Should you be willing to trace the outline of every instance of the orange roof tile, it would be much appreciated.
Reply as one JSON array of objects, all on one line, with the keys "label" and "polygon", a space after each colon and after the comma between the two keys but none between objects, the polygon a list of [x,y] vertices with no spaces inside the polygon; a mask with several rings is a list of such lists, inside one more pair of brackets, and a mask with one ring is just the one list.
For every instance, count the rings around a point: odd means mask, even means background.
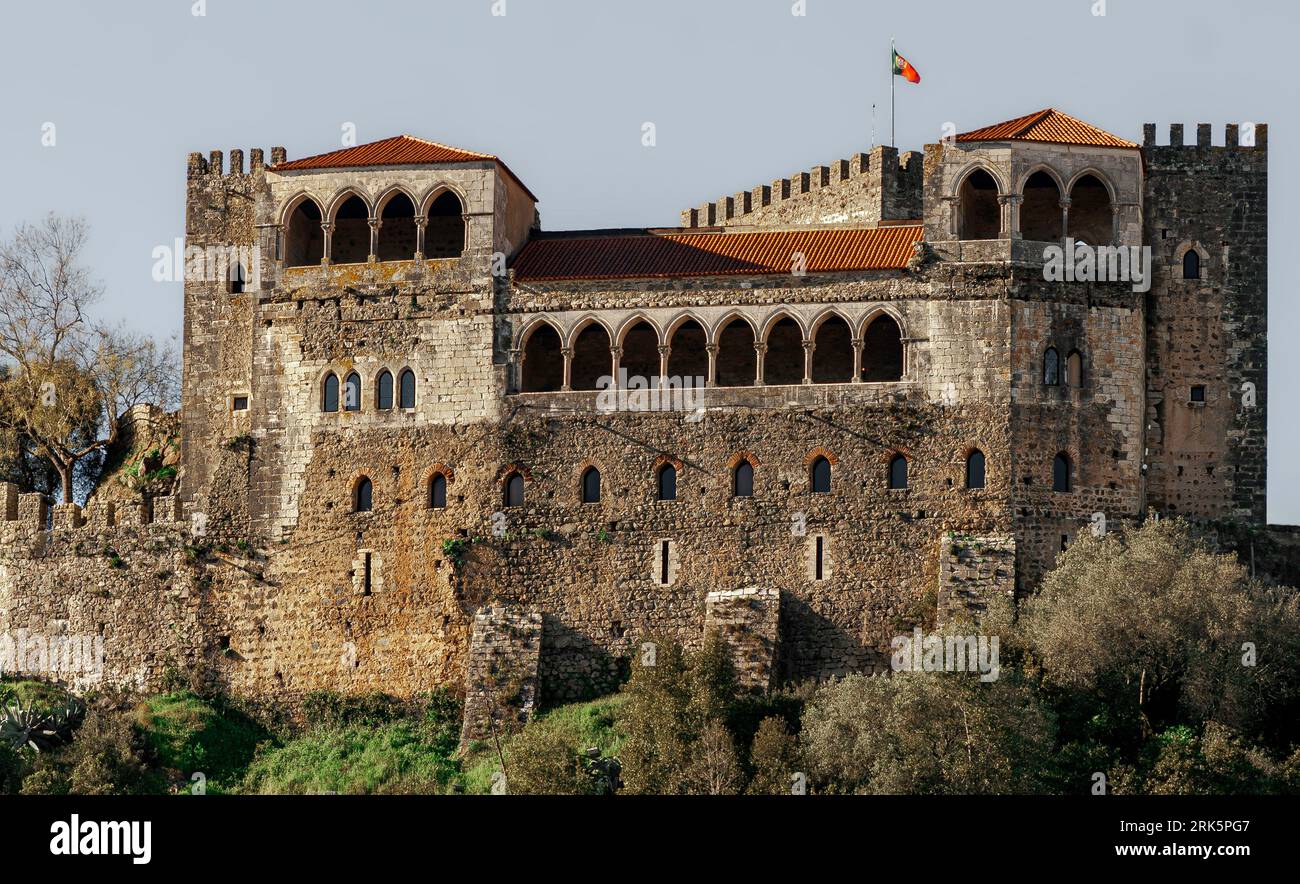
[{"label": "orange roof tile", "polygon": [[1002,141],[1028,141],[1122,148],[1138,148],[1137,144],[1119,138],[1107,132],[1052,108],[1048,108],[1035,113],[961,134],[956,136],[957,142]]},{"label": "orange roof tile", "polygon": [[408,135],[399,135],[378,141],[277,164],[270,168],[275,172],[401,165],[420,165],[446,163],[495,162],[535,200],[536,198],[496,155],[465,150]]},{"label": "orange roof tile", "polygon": [[516,258],[513,267],[516,281],[579,280],[730,275],[790,274],[795,252],[804,253],[807,272],[905,268],[922,236],[922,227],[909,225],[864,229],[833,229],[723,233],[626,234],[564,238],[542,238],[531,240]]}]

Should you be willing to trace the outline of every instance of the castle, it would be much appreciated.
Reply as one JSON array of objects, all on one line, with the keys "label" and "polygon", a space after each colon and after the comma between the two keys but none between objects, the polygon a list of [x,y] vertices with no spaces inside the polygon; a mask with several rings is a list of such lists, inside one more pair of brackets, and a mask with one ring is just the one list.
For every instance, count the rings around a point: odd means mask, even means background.
[{"label": "castle", "polygon": [[683,211],[681,228],[544,232],[533,192],[497,157],[403,136],[291,161],[282,148],[189,156],[185,237],[193,253],[234,255],[215,272],[186,274],[181,479],[178,494],[83,510],[0,487],[0,632],[51,650],[25,657],[27,670],[52,669],[59,636],[103,639],[100,669],[72,680],[156,685],[170,666],[195,670],[234,693],[291,698],[317,688],[408,694],[446,684],[466,689],[468,734],[510,681],[512,709],[608,692],[648,637],[697,642],[708,624],[724,631],[746,682],[757,685],[886,667],[890,637],[997,594],[1028,591],[1078,533],[1152,513],[1264,523],[1266,516],[1267,127],[1227,125],[1221,147],[1202,123],[1189,144],[1179,124],[1159,146],[1153,124],[1137,145],[1051,108],[903,153],[881,146]]}]

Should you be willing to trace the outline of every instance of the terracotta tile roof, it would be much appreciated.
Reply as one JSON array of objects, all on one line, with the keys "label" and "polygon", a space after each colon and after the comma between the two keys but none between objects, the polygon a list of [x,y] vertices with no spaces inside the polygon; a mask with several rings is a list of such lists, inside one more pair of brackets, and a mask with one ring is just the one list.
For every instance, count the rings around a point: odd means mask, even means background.
[{"label": "terracotta tile roof", "polygon": [[957,142],[998,141],[1028,141],[1124,148],[1138,148],[1137,144],[1119,138],[1107,132],[1052,108],[1048,108],[1026,116],[956,135]]},{"label": "terracotta tile roof", "polygon": [[807,272],[904,268],[914,253],[914,244],[922,239],[923,227],[910,225],[863,229],[833,229],[723,233],[651,233],[580,236],[569,238],[540,238],[529,241],[513,263],[516,282],[730,275],[790,274],[794,252],[805,254]]},{"label": "terracotta tile roof", "polygon": [[277,164],[269,168],[275,172],[401,165],[416,165],[494,161],[536,201],[536,198],[496,155],[465,150],[408,135],[399,135],[378,141]]}]

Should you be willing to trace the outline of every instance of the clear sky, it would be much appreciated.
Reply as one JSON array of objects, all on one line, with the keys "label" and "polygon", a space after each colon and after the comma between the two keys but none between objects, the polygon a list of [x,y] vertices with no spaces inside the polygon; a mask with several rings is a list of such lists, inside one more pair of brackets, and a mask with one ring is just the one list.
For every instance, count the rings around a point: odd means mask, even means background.
[{"label": "clear sky", "polygon": [[[374,0],[141,0],[6,2],[0,15],[5,50],[0,53],[0,233],[52,211],[85,216],[93,229],[88,259],[108,289],[100,313],[163,338],[180,337],[180,284],[152,281],[153,250],[182,236],[187,152],[285,145],[290,159],[337,149],[344,124],[355,124],[358,144],[403,132],[501,156],[538,196],[545,229],[676,225],[682,209],[869,148],[876,104],[876,141],[889,141],[889,38],[923,74],[920,86],[898,82],[897,144],[919,150],[951,122],[961,131],[1053,106],[1137,142],[1144,122],[1171,123],[1213,122],[1217,144],[1225,122],[1264,121],[1270,123],[1270,520],[1300,523],[1300,384],[1285,383],[1300,370],[1300,350],[1284,346],[1300,322],[1290,245],[1300,233],[1296,202],[1298,85],[1294,55],[1300,6],[1290,0],[928,0],[914,3],[849,0]],[[655,124],[655,147],[641,145],[645,122]]]}]

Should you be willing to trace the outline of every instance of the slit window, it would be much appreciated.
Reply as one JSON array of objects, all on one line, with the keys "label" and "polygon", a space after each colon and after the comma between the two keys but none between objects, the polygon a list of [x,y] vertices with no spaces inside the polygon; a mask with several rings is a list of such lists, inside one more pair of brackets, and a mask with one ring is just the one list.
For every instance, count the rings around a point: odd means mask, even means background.
[{"label": "slit window", "polygon": [[893,490],[901,490],[908,488],[908,459],[899,453],[893,457],[889,465],[888,487]]},{"label": "slit window", "polygon": [[966,468],[966,489],[981,489],[985,487],[985,456],[982,451],[977,449],[970,452],[967,459]]},{"label": "slit window", "polygon": [[748,461],[740,461],[733,471],[733,493],[735,497],[753,497],[754,472],[753,467]]},{"label": "slit window", "polygon": [[658,499],[662,501],[675,501],[677,491],[677,470],[670,464],[666,464],[660,470],[657,477],[657,489]]},{"label": "slit window", "polygon": [[340,389],[338,377],[332,373],[327,374],[323,382],[322,389],[322,411],[327,412],[337,412],[339,409],[339,395]]},{"label": "slit window", "polygon": [[1061,453],[1055,456],[1053,464],[1053,492],[1067,493],[1071,491],[1071,464],[1067,455]]},{"label": "slit window", "polygon": [[353,508],[354,512],[371,512],[373,505],[373,483],[366,477],[362,477],[356,484],[354,492],[354,504]]},{"label": "slit window", "polygon": [[824,568],[825,538],[819,535],[815,539],[815,580],[820,581],[824,579]]},{"label": "slit window", "polygon": [[525,496],[524,479],[522,475],[516,472],[510,475],[506,481],[504,492],[504,504],[508,507],[520,507],[524,505]]},{"label": "slit window", "polygon": [[588,468],[582,475],[581,499],[583,503],[599,503],[601,498],[601,476],[599,470],[594,466]]},{"label": "slit window", "polygon": [[1044,354],[1043,363],[1043,384],[1049,386],[1058,386],[1060,382],[1060,367],[1058,351],[1054,348],[1049,347]]},{"label": "slit window", "polygon": [[372,552],[365,552],[363,559],[363,595],[370,595],[372,590]]},{"label": "slit window", "polygon": [[381,410],[387,410],[393,408],[393,394],[394,390],[393,377],[389,371],[385,370],[379,375],[376,385],[376,407]]},{"label": "slit window", "polygon": [[414,372],[410,369],[406,369],[401,373],[399,381],[400,393],[400,407],[404,409],[415,408],[416,392],[416,380]]},{"label": "slit window", "polygon": [[827,458],[820,456],[813,461],[810,470],[810,477],[811,489],[813,493],[829,493],[831,489],[831,464]]},{"label": "slit window", "polygon": [[670,572],[670,541],[662,540],[660,546],[660,568],[659,581],[661,585],[668,585]]},{"label": "slit window", "polygon": [[353,372],[348,375],[344,385],[344,397],[343,406],[345,411],[355,412],[360,411],[361,381],[359,374]]}]

